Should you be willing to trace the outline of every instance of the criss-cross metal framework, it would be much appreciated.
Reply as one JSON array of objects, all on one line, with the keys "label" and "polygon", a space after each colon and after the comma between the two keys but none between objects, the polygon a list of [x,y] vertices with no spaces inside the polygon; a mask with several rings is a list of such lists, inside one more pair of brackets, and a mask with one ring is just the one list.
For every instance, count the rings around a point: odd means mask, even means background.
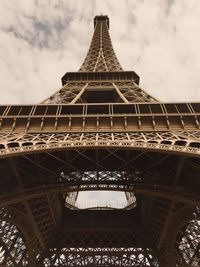
[{"label": "criss-cross metal framework", "polygon": [[[68,72],[62,78],[62,88],[39,105],[14,105],[0,106],[0,266],[125,266],[194,267],[200,265],[200,198],[199,194],[200,182],[200,103],[161,103],[143,91],[139,86],[139,77],[134,71],[124,71],[120,65],[114,52],[109,35],[109,17],[101,15],[94,18],[94,33],[88,53],[79,71],[74,73]],[[78,209],[75,205],[78,191],[104,190],[125,192],[128,202],[124,209]],[[134,203],[129,200],[136,199]]]}]

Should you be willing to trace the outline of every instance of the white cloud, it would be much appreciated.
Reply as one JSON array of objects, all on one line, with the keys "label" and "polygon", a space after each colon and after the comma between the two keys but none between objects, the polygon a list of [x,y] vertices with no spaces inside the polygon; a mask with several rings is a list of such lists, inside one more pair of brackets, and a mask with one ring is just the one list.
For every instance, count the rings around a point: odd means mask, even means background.
[{"label": "white cloud", "polygon": [[200,78],[199,74],[200,68],[200,57],[199,53],[200,39],[198,33],[200,29],[200,3],[196,0],[187,1],[157,0],[142,1],[84,0],[73,1],[69,0],[45,1],[30,0],[8,1],[2,0],[0,4],[1,15],[0,20],[0,58],[1,62],[0,69],[0,103],[32,103],[41,101],[59,88],[61,76],[67,71],[76,71],[81,64],[87,51],[91,39],[93,28],[93,17],[101,12],[110,16],[110,31],[114,47],[124,69],[136,70],[141,77],[141,86],[151,94],[163,101],[195,101],[200,98]]},{"label": "white cloud", "polygon": [[94,206],[105,207],[103,206],[114,207],[119,208],[126,204],[126,198],[124,193],[123,192],[103,191],[92,191],[88,192],[87,191],[83,192],[80,192],[77,201],[77,206],[81,208],[94,207]]}]

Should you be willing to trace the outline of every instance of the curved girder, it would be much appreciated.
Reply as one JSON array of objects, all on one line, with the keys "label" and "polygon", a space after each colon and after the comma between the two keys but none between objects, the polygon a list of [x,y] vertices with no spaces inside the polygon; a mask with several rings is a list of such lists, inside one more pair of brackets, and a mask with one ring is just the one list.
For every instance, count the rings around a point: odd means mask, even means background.
[{"label": "curved girder", "polygon": [[1,208],[0,213],[0,248],[1,246],[0,266],[15,266],[26,266],[33,263],[33,252],[37,245],[37,241],[33,234],[33,230],[27,218],[24,213],[17,209],[13,207],[9,207],[5,208]]},{"label": "curved girder", "polygon": [[124,141],[126,142],[121,141],[120,143],[113,141],[106,142],[90,141],[81,142],[77,141],[72,142],[68,142],[48,143],[36,144],[24,146],[19,146],[1,149],[0,150],[0,158],[4,158],[22,155],[25,154],[47,152],[51,152],[63,150],[82,149],[118,149],[137,150],[152,151],[159,152],[163,152],[173,154],[191,156],[196,157],[200,157],[200,149],[195,147],[185,146],[180,145],[153,143],[138,142]]},{"label": "curved girder", "polygon": [[200,139],[198,131],[188,132],[183,131],[167,132],[157,132],[132,132],[106,133],[102,132],[98,133],[97,132],[85,133],[49,133],[51,132],[44,133],[10,133],[0,136],[0,158],[14,156],[31,153],[38,153],[46,151],[52,151],[70,149],[123,149],[133,149],[169,153],[184,155],[200,156]]},{"label": "curved girder", "polygon": [[171,218],[171,223],[168,229],[166,237],[166,241],[164,246],[165,256],[165,261],[167,258],[167,262],[163,262],[163,266],[178,266],[183,267],[188,266],[195,267],[199,266],[200,260],[200,212],[199,207],[193,209],[190,207],[183,208]]},{"label": "curved girder", "polygon": [[132,266],[139,267],[150,266],[155,267],[159,265],[157,259],[152,257],[152,253],[149,249],[145,248],[137,247],[139,248],[131,248],[127,249],[123,248],[115,248],[111,249],[107,248],[89,248],[69,249],[65,248],[61,249],[53,249],[49,251],[45,254],[43,256],[37,264],[37,266],[45,266],[43,265],[45,262],[46,266],[56,266],[56,264],[60,264],[57,266],[69,266],[73,267],[76,266],[78,267],[85,266],[89,267],[94,266],[100,266],[98,267],[107,266],[119,266],[123,267],[123,266],[127,267]]},{"label": "curved girder", "polygon": [[104,190],[111,191],[134,192],[134,193],[144,195],[158,197],[169,200],[174,200],[179,201],[183,203],[196,206],[196,205],[200,205],[200,197],[196,195],[186,194],[188,193],[174,191],[172,188],[158,185],[154,184],[153,185],[149,184],[141,183],[142,184],[136,183],[118,183],[116,182],[108,184],[104,182],[105,183],[83,182],[79,183],[56,183],[45,185],[36,186],[29,189],[25,189],[21,192],[22,191],[17,191],[14,193],[0,196],[0,206],[10,205],[22,202],[21,201],[33,199],[39,197],[49,196],[63,193],[81,191],[93,191],[97,190],[106,191]]}]

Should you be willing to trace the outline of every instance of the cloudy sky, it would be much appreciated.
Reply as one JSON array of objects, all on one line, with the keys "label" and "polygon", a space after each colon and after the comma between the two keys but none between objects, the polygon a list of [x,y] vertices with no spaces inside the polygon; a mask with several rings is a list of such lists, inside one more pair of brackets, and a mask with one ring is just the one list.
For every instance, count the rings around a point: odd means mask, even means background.
[{"label": "cloudy sky", "polygon": [[162,101],[200,101],[200,0],[194,0],[62,0],[0,0],[0,104],[11,103],[38,103],[56,91],[61,86],[60,79],[63,74],[68,71],[77,71],[84,58],[90,43],[93,30],[93,17],[99,13],[107,14],[110,18],[110,32],[114,48],[121,63],[125,70],[134,70],[141,76],[141,87]]},{"label": "cloudy sky", "polygon": [[110,19],[110,32],[114,48],[121,64],[125,70],[134,70],[140,75],[142,88],[161,101],[200,101],[200,0],[194,0],[63,0],[0,0],[0,104],[16,104],[39,103],[61,87],[60,79],[65,72],[78,70],[87,52],[93,32],[93,16],[102,13],[108,15]]}]

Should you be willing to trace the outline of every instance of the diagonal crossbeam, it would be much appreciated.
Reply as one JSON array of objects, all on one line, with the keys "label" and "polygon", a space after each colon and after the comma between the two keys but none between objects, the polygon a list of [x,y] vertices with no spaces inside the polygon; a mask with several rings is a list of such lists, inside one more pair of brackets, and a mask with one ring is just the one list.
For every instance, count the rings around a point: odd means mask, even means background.
[{"label": "diagonal crossbeam", "polygon": [[38,226],[34,218],[30,205],[29,205],[27,200],[23,197],[24,195],[24,190],[23,183],[21,181],[20,176],[15,165],[15,163],[13,159],[10,159],[10,163],[11,169],[12,169],[16,179],[19,185],[21,193],[21,196],[27,212],[27,217],[28,215],[31,224],[35,232],[35,234],[39,241],[42,248],[45,248],[45,244],[41,234],[38,228]]}]

